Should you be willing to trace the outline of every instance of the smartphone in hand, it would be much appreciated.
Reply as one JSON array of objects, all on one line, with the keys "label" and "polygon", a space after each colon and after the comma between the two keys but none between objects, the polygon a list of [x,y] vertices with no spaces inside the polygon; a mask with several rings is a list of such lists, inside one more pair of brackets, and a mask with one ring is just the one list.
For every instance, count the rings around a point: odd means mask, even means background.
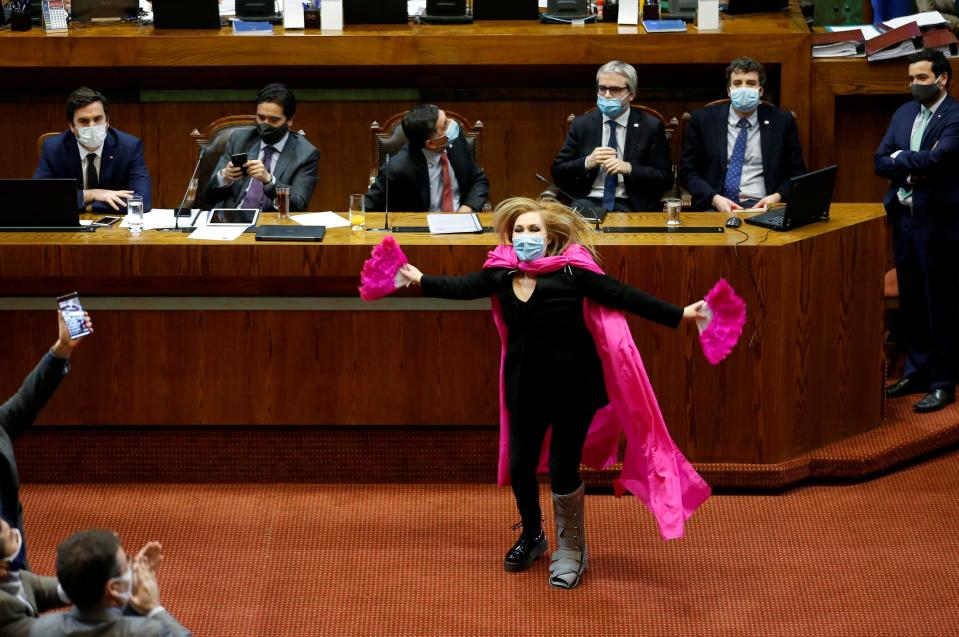
[{"label": "smartphone in hand", "polygon": [[239,153],[231,155],[231,162],[234,167],[239,167],[242,169],[242,173],[244,177],[248,176],[247,169],[243,165],[248,161],[246,153]]},{"label": "smartphone in hand", "polygon": [[71,338],[75,339],[90,334],[84,322],[84,311],[77,292],[70,293],[57,298],[59,309],[69,332]]}]

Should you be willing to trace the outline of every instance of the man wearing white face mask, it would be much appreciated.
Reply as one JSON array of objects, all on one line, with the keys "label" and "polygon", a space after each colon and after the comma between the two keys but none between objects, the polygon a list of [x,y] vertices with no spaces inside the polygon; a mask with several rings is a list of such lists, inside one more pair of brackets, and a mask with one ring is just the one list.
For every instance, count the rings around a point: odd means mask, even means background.
[{"label": "man wearing white face mask", "polygon": [[414,212],[454,212],[467,213],[481,210],[489,197],[489,182],[484,170],[475,164],[470,149],[455,120],[448,118],[446,113],[434,105],[424,104],[413,108],[403,117],[402,126],[408,142],[391,160],[388,171],[386,165],[381,166],[375,181],[366,194],[366,211],[381,211],[385,209],[387,190],[389,194],[389,209],[393,211]]},{"label": "man wearing white face mask", "polygon": [[133,560],[129,560],[116,534],[109,531],[95,529],[75,533],[57,547],[57,577],[63,589],[76,606],[68,612],[44,615],[34,623],[29,633],[30,637],[77,637],[93,635],[101,637],[188,637],[192,634],[161,606],[155,570],[162,557],[159,543],[149,542]]},{"label": "man wearing white face mask", "polygon": [[727,89],[731,102],[717,104],[695,111],[686,130],[679,172],[679,183],[692,195],[693,209],[729,212],[744,208],[763,207],[782,202],[788,198],[791,187],[790,178],[805,173],[806,169],[794,119],[791,114],[762,101],[766,76],[763,64],[744,56],[733,61],[726,69]]},{"label": "man wearing white face mask", "polygon": [[49,610],[69,605],[69,600],[59,587],[56,577],[40,576],[26,570],[21,570],[17,565],[24,546],[19,532],[0,518],[0,635],[7,637],[27,637],[31,627],[39,614]]},{"label": "man wearing white face mask", "polygon": [[649,211],[662,209],[661,198],[665,191],[673,187],[672,165],[663,124],[658,118],[630,106],[638,90],[637,74],[633,66],[619,61],[611,61],[601,66],[596,75],[596,108],[576,118],[570,126],[564,145],[554,160],[551,173],[556,184],[572,197],[585,201],[574,202],[574,207],[588,210],[592,206],[601,206],[606,211]]},{"label": "man wearing white face mask", "polygon": [[66,114],[69,128],[61,134],[44,141],[41,158],[32,178],[74,178],[78,185],[78,208],[98,212],[116,212],[125,213],[127,200],[135,194],[143,197],[145,211],[151,210],[152,184],[144,159],[143,144],[139,139],[110,126],[110,104],[106,97],[93,89],[81,87],[69,95],[66,105]]}]

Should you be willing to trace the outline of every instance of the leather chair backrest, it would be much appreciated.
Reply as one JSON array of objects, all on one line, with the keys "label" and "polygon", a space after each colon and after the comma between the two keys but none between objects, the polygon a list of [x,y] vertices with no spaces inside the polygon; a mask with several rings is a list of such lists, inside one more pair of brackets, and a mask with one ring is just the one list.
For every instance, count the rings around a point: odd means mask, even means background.
[{"label": "leather chair backrest", "polygon": [[42,150],[44,142],[48,139],[60,135],[62,131],[57,131],[55,132],[50,132],[44,133],[39,136],[37,140],[36,146],[37,150],[37,161],[39,161],[42,155]]}]

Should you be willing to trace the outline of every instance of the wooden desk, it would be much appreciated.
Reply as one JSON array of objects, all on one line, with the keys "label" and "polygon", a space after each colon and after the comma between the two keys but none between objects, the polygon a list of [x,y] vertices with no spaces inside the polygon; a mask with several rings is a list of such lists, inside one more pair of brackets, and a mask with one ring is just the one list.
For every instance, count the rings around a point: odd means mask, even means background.
[{"label": "wooden desk", "polygon": [[128,25],[73,28],[64,36],[47,36],[37,29],[24,33],[0,32],[0,64],[6,83],[0,106],[2,120],[18,122],[8,131],[0,158],[0,177],[30,176],[36,163],[35,141],[41,133],[64,128],[64,97],[82,83],[98,88],[114,101],[112,124],[144,140],[146,161],[153,177],[155,206],[177,206],[197,155],[188,133],[221,116],[251,112],[255,91],[272,80],[287,82],[300,97],[296,124],[321,151],[319,183],[310,210],[344,209],[348,194],[365,190],[369,173],[370,125],[421,101],[429,101],[484,122],[483,147],[494,202],[511,195],[537,194],[543,189],[533,173],[546,174],[564,139],[566,115],[584,112],[596,104],[592,90],[597,67],[616,58],[636,65],[641,78],[638,100],[673,118],[725,95],[723,68],[734,58],[748,53],[769,66],[771,91],[783,107],[796,113],[804,145],[809,131],[809,95],[810,35],[797,8],[788,13],[724,17],[720,32],[647,35],[611,24],[592,24],[580,28],[524,22],[488,22],[451,26],[355,26],[333,36],[313,30],[262,37],[233,37],[229,32],[185,31],[160,32]]},{"label": "wooden desk", "polygon": [[[48,424],[150,424],[488,425],[495,423],[498,341],[485,300],[461,303],[419,298],[417,291],[366,305],[356,297],[357,273],[380,235],[332,228],[323,244],[261,244],[248,235],[232,243],[195,242],[182,235],[148,232],[134,240],[122,228],[77,235],[0,234],[0,318],[7,334],[0,395],[9,395],[54,337],[54,295],[76,289],[94,316],[96,332],[76,353],[72,372],[41,418]],[[630,324],[673,435],[693,461],[775,463],[878,425],[880,417],[883,212],[877,205],[835,205],[831,221],[783,234],[743,225],[743,234],[597,234],[598,247],[608,273],[674,303],[685,304],[704,294],[722,276],[746,299],[750,318],[739,346],[725,362],[713,368],[704,360],[691,325],[673,331],[631,317]],[[492,235],[446,236],[399,234],[398,238],[409,258],[425,272],[455,274],[478,269],[495,240]],[[663,214],[611,215],[608,224],[663,226]],[[723,217],[716,213],[683,216],[686,225],[721,225]],[[399,225],[423,225],[421,215],[396,215]],[[375,226],[383,218],[370,214],[367,221]]]}]

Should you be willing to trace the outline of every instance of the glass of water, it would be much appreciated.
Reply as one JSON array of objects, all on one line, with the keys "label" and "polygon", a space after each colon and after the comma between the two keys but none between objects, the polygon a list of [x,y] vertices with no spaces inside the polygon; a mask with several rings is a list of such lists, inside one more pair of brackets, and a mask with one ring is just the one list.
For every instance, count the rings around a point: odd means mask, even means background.
[{"label": "glass of water", "polygon": [[349,220],[352,230],[365,230],[365,196],[362,194],[351,194],[349,197]]},{"label": "glass of water", "polygon": [[142,232],[144,221],[144,208],[143,197],[138,195],[133,195],[127,202],[127,221],[130,231],[133,236],[139,236]]}]

